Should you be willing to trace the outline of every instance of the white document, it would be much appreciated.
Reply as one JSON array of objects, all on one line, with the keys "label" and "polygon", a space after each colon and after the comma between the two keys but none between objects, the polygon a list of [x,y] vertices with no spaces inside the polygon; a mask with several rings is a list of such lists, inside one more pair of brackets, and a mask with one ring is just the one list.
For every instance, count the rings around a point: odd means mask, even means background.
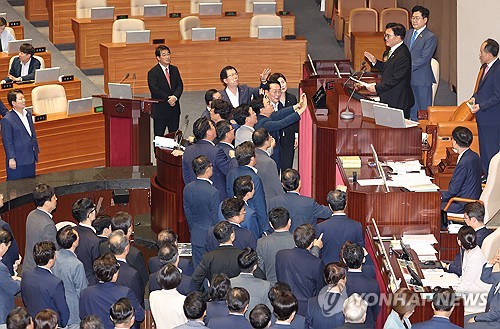
[{"label": "white document", "polygon": [[375,83],[367,83],[358,79],[357,79],[353,77],[350,78],[355,82],[360,84],[365,87],[372,85],[375,85]]},{"label": "white document", "polygon": [[410,244],[410,245],[415,242],[419,243],[424,242],[428,243],[429,244],[437,244],[438,242],[437,240],[433,234],[413,235],[408,234],[404,234],[402,238],[403,242],[406,244]]},{"label": "white document", "polygon": [[358,179],[357,182],[358,182],[360,186],[373,186],[384,185],[383,180],[380,178],[376,178],[378,179]]}]

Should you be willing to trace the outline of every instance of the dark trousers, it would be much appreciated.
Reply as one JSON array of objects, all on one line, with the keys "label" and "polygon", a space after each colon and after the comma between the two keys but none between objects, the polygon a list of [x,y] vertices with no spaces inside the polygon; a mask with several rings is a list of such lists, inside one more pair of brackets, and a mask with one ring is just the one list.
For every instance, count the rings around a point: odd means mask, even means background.
[{"label": "dark trousers", "polygon": [[192,244],[192,259],[193,267],[196,269],[201,261],[204,253],[205,253],[205,247],[203,246],[199,246]]},{"label": "dark trousers", "polygon": [[14,180],[33,177],[35,176],[36,168],[36,164],[34,163],[26,165],[17,165],[15,170],[10,169],[8,163],[8,159],[7,162],[7,166],[6,164],[7,172],[7,180]]},{"label": "dark trousers", "polygon": [[478,124],[478,133],[480,152],[480,156],[482,163],[483,171],[487,176],[488,172],[488,168],[492,157],[497,154],[500,150],[500,126],[485,126]]},{"label": "dark trousers", "polygon": [[168,128],[168,132],[171,133],[175,132],[179,129],[180,113],[181,112],[174,111],[170,111],[173,112],[169,116],[160,118],[153,118],[154,122],[154,136],[164,136],[165,134],[165,129]]},{"label": "dark trousers", "polygon": [[425,110],[432,105],[432,85],[426,86],[413,86],[412,84],[412,88],[414,95],[415,103],[413,107],[411,108],[410,119],[414,121],[418,121],[417,115],[419,110]]}]

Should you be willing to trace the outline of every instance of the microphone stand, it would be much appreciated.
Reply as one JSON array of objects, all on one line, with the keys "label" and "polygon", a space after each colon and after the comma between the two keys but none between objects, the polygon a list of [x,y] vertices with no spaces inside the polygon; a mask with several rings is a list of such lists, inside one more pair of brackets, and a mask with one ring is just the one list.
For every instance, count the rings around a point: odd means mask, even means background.
[{"label": "microphone stand", "polygon": [[[353,86],[353,89],[347,102],[344,111],[340,114],[340,118],[346,120],[350,120],[354,119],[354,113],[350,111],[349,104],[355,92],[355,88]],[[363,70],[359,78],[360,81],[365,72],[365,70]],[[350,77],[349,77],[348,81],[352,78]]]}]

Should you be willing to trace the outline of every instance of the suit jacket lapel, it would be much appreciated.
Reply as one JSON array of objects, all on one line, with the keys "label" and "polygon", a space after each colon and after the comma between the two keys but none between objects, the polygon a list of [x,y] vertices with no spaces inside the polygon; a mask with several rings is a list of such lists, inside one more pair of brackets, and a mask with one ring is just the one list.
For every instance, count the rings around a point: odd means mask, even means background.
[{"label": "suit jacket lapel", "polygon": [[498,65],[499,60],[497,58],[485,76],[483,74],[483,76],[478,86],[478,89],[480,89],[484,82],[491,77],[496,70],[499,64]]},{"label": "suit jacket lapel", "polygon": [[[23,123],[19,117],[17,113],[12,113],[14,118],[13,120],[16,122],[25,133],[29,135],[28,130],[27,132],[26,128]],[[33,135],[34,128],[32,128],[33,124],[31,122],[30,127],[32,129],[32,133]],[[11,110],[14,111],[16,110]]]}]

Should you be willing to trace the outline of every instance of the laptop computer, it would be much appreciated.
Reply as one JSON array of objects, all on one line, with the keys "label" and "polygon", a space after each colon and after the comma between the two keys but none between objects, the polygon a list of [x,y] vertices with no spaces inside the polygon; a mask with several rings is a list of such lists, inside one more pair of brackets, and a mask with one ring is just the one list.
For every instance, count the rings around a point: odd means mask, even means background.
[{"label": "laptop computer", "polygon": [[32,44],[32,39],[20,39],[22,40],[17,40],[9,41],[8,46],[7,52],[9,55],[13,54],[17,54],[19,53],[19,49],[22,44],[27,43]]},{"label": "laptop computer", "polygon": [[167,4],[157,4],[153,5],[144,5],[144,9],[143,16],[146,17],[152,17],[167,16]]},{"label": "laptop computer", "polygon": [[75,114],[84,113],[91,113],[92,111],[92,97],[86,97],[88,98],[83,98],[71,100],[68,100],[68,102],[67,115],[70,116]]},{"label": "laptop computer", "polygon": [[379,105],[375,104],[373,107],[376,125],[380,125],[395,128],[407,128],[414,127],[418,126],[418,122],[412,121],[404,118],[403,110],[386,106]]},{"label": "laptop computer", "polygon": [[58,81],[60,74],[60,67],[55,67],[51,68],[39,69],[35,70],[35,83],[54,82]]},{"label": "laptop computer", "polygon": [[114,18],[114,7],[94,7],[92,8],[91,9],[91,20],[95,20],[112,19]]},{"label": "laptop computer", "polygon": [[200,16],[205,15],[222,15],[222,3],[217,3],[213,2],[215,3],[199,3],[199,14]]},{"label": "laptop computer", "polygon": [[389,105],[383,103],[377,102],[371,100],[365,99],[360,99],[362,110],[363,117],[371,118],[375,118],[374,116],[374,112],[373,107],[375,105],[387,106],[386,107]]},{"label": "laptop computer", "polygon": [[192,28],[192,41],[216,40],[216,30],[215,26],[210,28]]},{"label": "laptop computer", "polygon": [[282,39],[282,26],[258,26],[258,39]]},{"label": "laptop computer", "polygon": [[272,15],[276,14],[276,2],[253,2],[253,15],[268,14],[272,14]]},{"label": "laptop computer", "polygon": [[126,39],[125,43],[128,44],[132,44],[149,43],[150,39],[150,30],[136,30],[134,31],[126,31]]},{"label": "laptop computer", "polygon": [[132,97],[131,85],[129,84],[109,83],[108,82],[108,86],[109,96],[113,98],[127,99],[131,99]]}]

